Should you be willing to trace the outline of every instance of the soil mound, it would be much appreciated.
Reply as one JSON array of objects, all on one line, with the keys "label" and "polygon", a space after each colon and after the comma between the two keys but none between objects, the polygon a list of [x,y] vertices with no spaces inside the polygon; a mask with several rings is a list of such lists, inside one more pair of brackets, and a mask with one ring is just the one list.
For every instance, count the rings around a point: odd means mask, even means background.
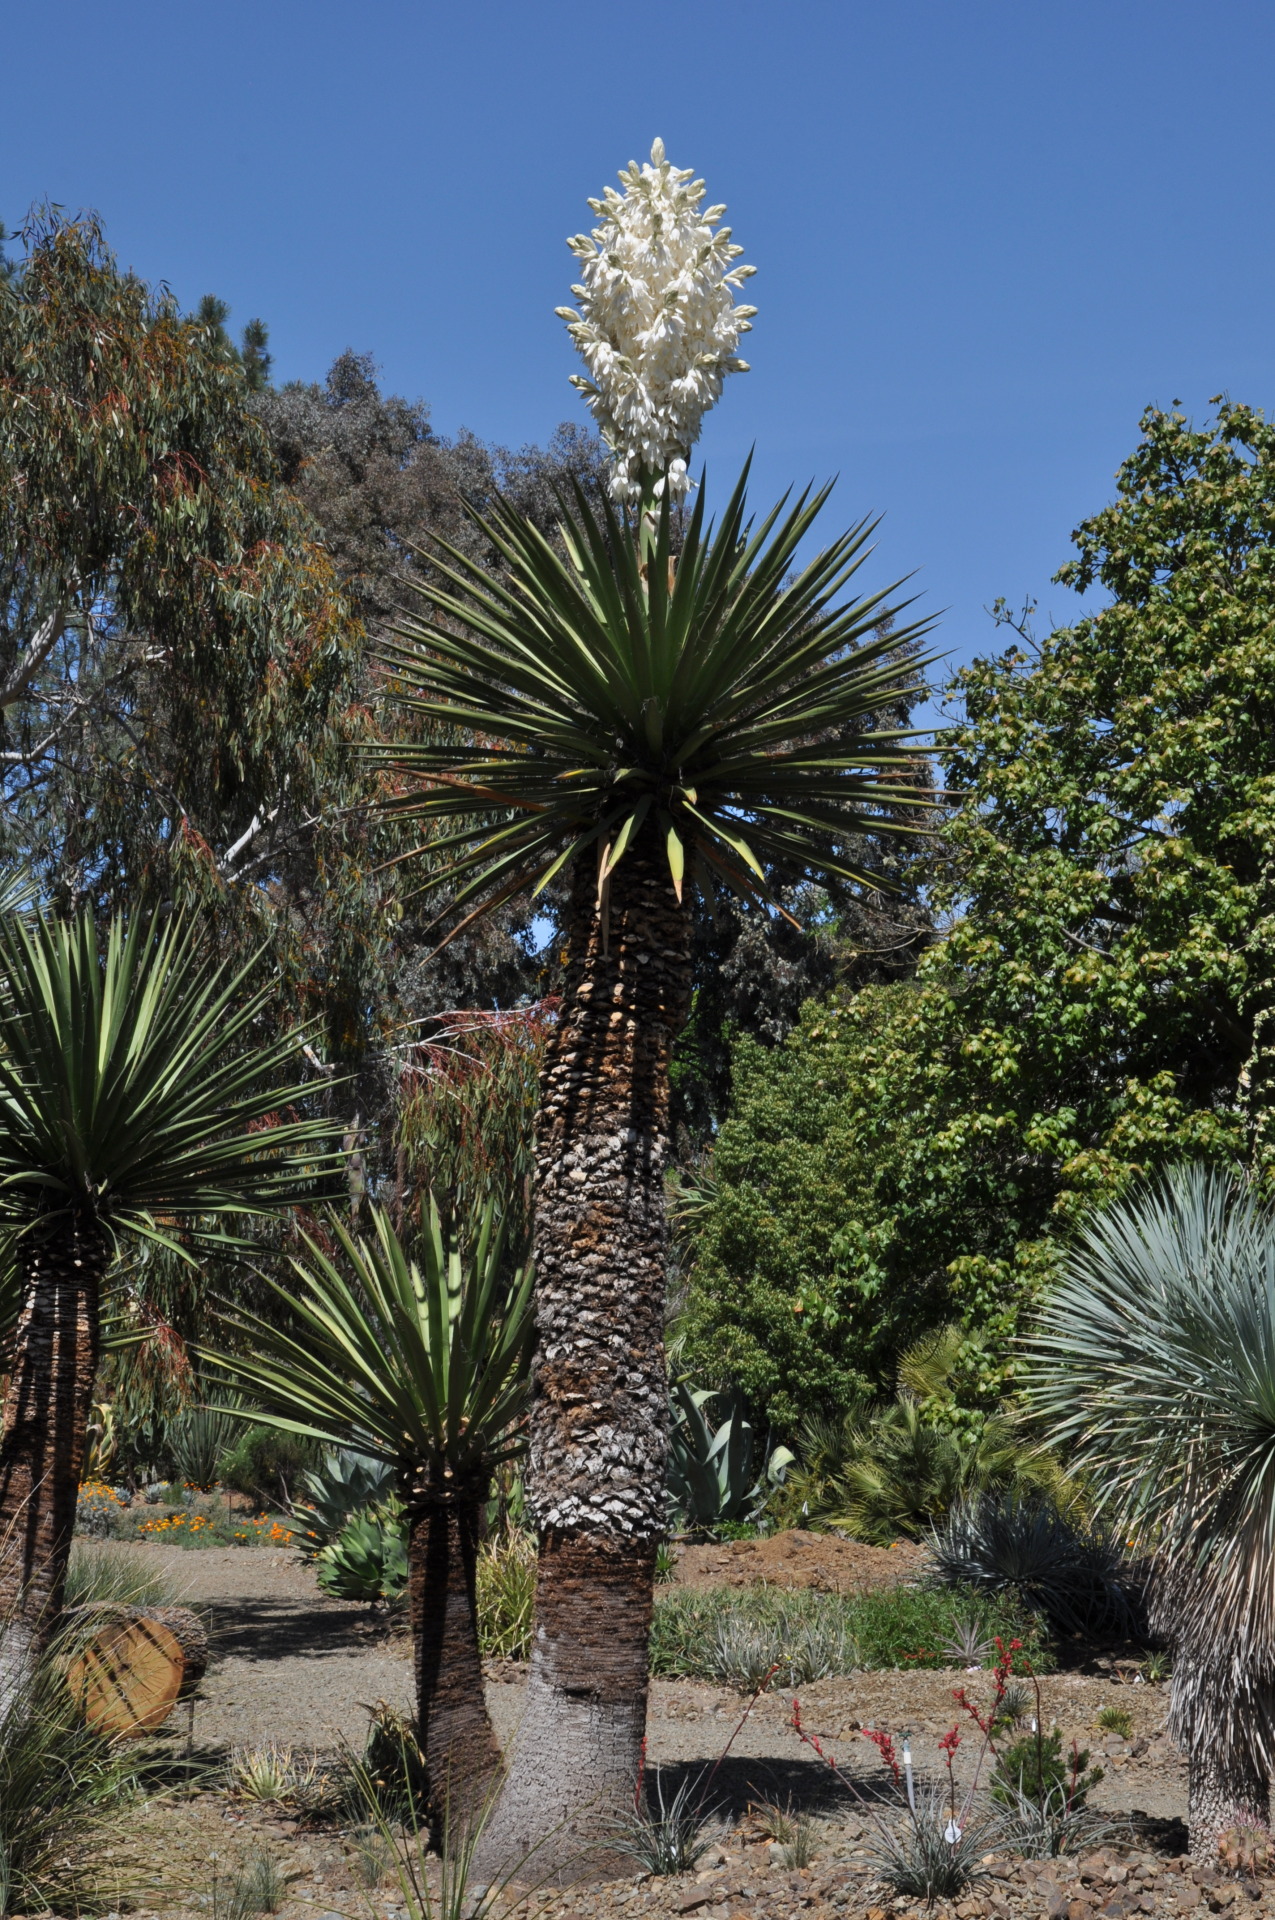
[{"label": "soil mound", "polygon": [[900,1540],[888,1548],[875,1547],[836,1536],[795,1529],[756,1539],[684,1546],[676,1569],[676,1582],[692,1588],[741,1587],[757,1584],[845,1593],[861,1592],[912,1582],[922,1576],[928,1557],[923,1548]]}]

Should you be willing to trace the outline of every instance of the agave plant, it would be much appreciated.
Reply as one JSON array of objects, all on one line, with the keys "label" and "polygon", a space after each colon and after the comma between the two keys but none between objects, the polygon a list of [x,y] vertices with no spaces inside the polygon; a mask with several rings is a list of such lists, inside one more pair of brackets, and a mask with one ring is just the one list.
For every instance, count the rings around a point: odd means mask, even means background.
[{"label": "agave plant", "polygon": [[302,1034],[256,1041],[268,993],[245,994],[246,972],[233,975],[206,960],[197,931],[175,920],[158,932],[143,919],[113,920],[101,936],[88,908],[68,922],[0,914],[0,1226],[14,1237],[20,1319],[15,1330],[0,1452],[0,1709],[56,1620],[69,1552],[99,1345],[100,1297],[113,1249],[124,1234],[171,1244],[174,1215],[197,1221],[277,1207],[313,1191],[326,1123],[278,1117],[310,1090],[294,1080]]},{"label": "agave plant", "polygon": [[494,1468],[520,1450],[532,1327],[530,1264],[510,1270],[503,1233],[490,1202],[476,1224],[472,1256],[464,1257],[458,1232],[445,1229],[431,1197],[420,1265],[408,1256],[384,1211],[372,1210],[372,1237],[356,1239],[340,1221],[330,1221],[327,1246],[310,1237],[303,1255],[293,1260],[293,1284],[271,1283],[288,1321],[279,1327],[238,1309],[223,1317],[239,1348],[205,1356],[257,1403],[249,1417],[392,1466],[407,1513],[409,1614],[414,1643],[419,1732],[436,1804],[454,1814],[479,1807],[500,1759],[483,1698],[475,1590],[476,1563],[483,1513]]},{"label": "agave plant", "polygon": [[705,1407],[718,1396],[710,1390],[692,1388],[687,1380],[678,1380],[673,1387],[668,1484],[670,1502],[678,1525],[695,1529],[709,1529],[724,1522],[753,1519],[762,1508],[771,1490],[781,1483],[794,1454],[784,1446],[774,1448],[767,1459],[763,1478],[754,1478],[754,1436],[738,1390],[730,1394],[727,1417],[714,1429],[705,1417]]},{"label": "agave plant", "polygon": [[405,1533],[406,1515],[402,1502],[393,1495],[371,1507],[352,1513],[334,1539],[316,1556],[316,1578],[322,1590],[337,1598],[373,1603],[393,1603],[403,1598],[409,1581]]},{"label": "agave plant", "polygon": [[1174,1650],[1169,1731],[1188,1754],[1190,1844],[1198,1857],[1213,1858],[1219,1833],[1238,1823],[1268,1822],[1270,1774],[1275,1766],[1275,1217],[1243,1179],[1199,1165],[1180,1167],[1110,1206],[1081,1230],[1035,1332],[1028,1390],[1036,1407],[1101,1491],[1110,1523],[1152,1557],[1151,1626]]},{"label": "agave plant", "polygon": [[386,1498],[394,1488],[394,1465],[354,1449],[340,1448],[327,1452],[317,1469],[302,1472],[299,1482],[306,1500],[293,1506],[291,1530],[299,1550],[304,1558],[313,1558],[335,1539],[353,1514]]}]

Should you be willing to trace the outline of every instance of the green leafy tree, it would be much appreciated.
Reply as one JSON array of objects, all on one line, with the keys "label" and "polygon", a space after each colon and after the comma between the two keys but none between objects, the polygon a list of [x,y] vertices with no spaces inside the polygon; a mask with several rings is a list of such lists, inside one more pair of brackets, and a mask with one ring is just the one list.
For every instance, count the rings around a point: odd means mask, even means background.
[{"label": "green leafy tree", "polygon": [[242,370],[246,387],[250,392],[262,392],[268,387],[272,357],[268,350],[268,327],[259,317],[249,321],[242,331],[241,344],[236,348],[225,326],[230,314],[229,305],[215,295],[207,294],[201,299],[193,317],[196,325],[210,337],[210,344],[226,358],[236,363]]},{"label": "green leafy tree", "polygon": [[[21,270],[0,290],[0,355],[9,374],[0,390],[0,482],[5,520],[0,573],[0,686],[9,838],[25,837],[69,889],[85,892],[121,869],[135,887],[145,878],[135,813],[145,808],[151,870],[211,860],[221,880],[233,878],[301,823],[349,687],[360,639],[310,522],[272,478],[270,448],[247,406],[242,373],[201,327],[118,271],[94,223],[46,220],[29,227]],[[99,776],[92,806],[75,789],[76,758],[90,758]],[[61,795],[56,819],[47,817],[54,787]]]},{"label": "green leafy tree", "polygon": [[346,351],[335,360],[322,383],[292,382],[260,395],[255,411],[268,432],[284,478],[324,530],[325,541],[370,630],[380,634],[410,601],[406,583],[430,571],[430,541],[440,535],[497,571],[501,557],[464,510],[467,499],[483,511],[500,493],[552,536],[561,512],[560,497],[574,481],[590,487],[602,480],[605,454],[596,437],[564,423],[545,448],[529,446],[517,451],[487,444],[465,431],[450,441],[433,430],[427,404],[380,391],[373,356]]},{"label": "green leafy tree", "polygon": [[1110,506],[1081,525],[1063,582],[1110,596],[1098,610],[1036,642],[1024,634],[1003,655],[974,662],[954,683],[965,711],[945,736],[948,785],[965,794],[931,872],[932,899],[950,928],[922,957],[915,980],[813,1003],[777,1056],[742,1044],[736,1056],[736,1106],[718,1141],[715,1202],[705,1210],[690,1301],[687,1359],[702,1378],[742,1377],[781,1420],[792,1417],[796,1390],[838,1396],[887,1373],[897,1344],[917,1325],[958,1315],[967,1330],[961,1395],[967,1405],[992,1405],[1012,1376],[1010,1345],[1023,1305],[1038,1296],[1076,1219],[1139,1172],[1185,1154],[1268,1166],[1271,1150],[1275,800],[1275,432],[1254,410],[1228,404],[1200,428],[1179,413],[1149,412]]},{"label": "green leafy tree", "polygon": [[47,216],[30,224],[20,270],[0,288],[0,509],[0,809],[5,853],[31,867],[49,897],[71,903],[88,896],[105,909],[141,894],[198,904],[210,945],[245,956],[269,943],[283,1020],[325,1013],[324,1051],[351,1062],[368,1038],[367,1007],[392,919],[392,890],[373,880],[365,831],[340,804],[357,798],[340,746],[365,724],[362,631],[311,520],[281,484],[237,359],[218,345],[214,326],[186,318],[117,267],[92,219],[69,223]]},{"label": "green leafy tree", "polygon": [[329,1127],[321,1120],[284,1116],[308,1090],[296,1077],[303,1034],[257,1040],[266,993],[244,994],[244,979],[207,964],[196,931],[174,919],[156,933],[138,915],[127,928],[116,918],[99,937],[90,907],[68,922],[8,916],[0,925],[0,1218],[15,1237],[21,1306],[0,1432],[0,1717],[57,1618],[69,1555],[91,1395],[98,1365],[101,1294],[115,1243],[129,1237],[171,1242],[173,1215],[196,1221],[207,1237],[221,1216],[277,1208],[313,1192]]}]

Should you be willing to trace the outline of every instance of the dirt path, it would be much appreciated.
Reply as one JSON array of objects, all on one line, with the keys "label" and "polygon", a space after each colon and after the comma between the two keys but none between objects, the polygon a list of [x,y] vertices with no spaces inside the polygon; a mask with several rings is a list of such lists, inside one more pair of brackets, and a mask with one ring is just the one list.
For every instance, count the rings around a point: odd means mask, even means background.
[{"label": "dirt path", "polygon": [[[405,1709],[413,1704],[408,1644],[358,1606],[335,1602],[320,1594],[312,1575],[288,1549],[185,1550],[149,1545],[126,1549],[155,1558],[184,1598],[208,1612],[214,1657],[197,1709],[195,1741],[204,1750],[279,1741],[310,1750],[362,1745],[369,1705],[382,1698]],[[1163,1736],[1165,1688],[1119,1686],[1091,1677],[1055,1675],[1042,1682],[1044,1724],[1057,1720],[1066,1739],[1090,1746],[1108,1774],[1093,1796],[1096,1805],[1164,1820],[1185,1816],[1185,1785],[1182,1761]],[[976,1698],[987,1688],[986,1676],[914,1672],[860,1674],[811,1686],[802,1696],[804,1722],[865,1784],[880,1776],[876,1755],[858,1729],[869,1726],[909,1732],[918,1768],[931,1773],[940,1763],[937,1740],[956,1719],[965,1727],[960,1770],[971,1762],[978,1735],[952,1701],[952,1687],[964,1681]],[[760,1794],[823,1804],[840,1793],[827,1770],[790,1729],[791,1700],[772,1694],[760,1701],[737,1736],[715,1782],[725,1802],[738,1810]],[[651,1763],[670,1770],[670,1781],[717,1758],[741,1713],[740,1696],[700,1682],[659,1680],[653,1682],[648,1736]],[[520,1670],[507,1666],[487,1687],[493,1721],[504,1744],[515,1736],[525,1696]],[[1113,1703],[1128,1709],[1135,1725],[1130,1740],[1109,1739],[1094,1729],[1098,1710]]]},{"label": "dirt path", "polygon": [[369,1705],[382,1698],[402,1707],[410,1706],[411,1674],[406,1642],[396,1642],[364,1607],[331,1600],[320,1592],[312,1572],[288,1549],[254,1548],[185,1549],[143,1544],[122,1550],[143,1555],[163,1569],[182,1602],[199,1608],[208,1621],[212,1658],[196,1709],[195,1738],[200,1748],[224,1748],[276,1741],[308,1749],[333,1749],[346,1742],[361,1747]]}]

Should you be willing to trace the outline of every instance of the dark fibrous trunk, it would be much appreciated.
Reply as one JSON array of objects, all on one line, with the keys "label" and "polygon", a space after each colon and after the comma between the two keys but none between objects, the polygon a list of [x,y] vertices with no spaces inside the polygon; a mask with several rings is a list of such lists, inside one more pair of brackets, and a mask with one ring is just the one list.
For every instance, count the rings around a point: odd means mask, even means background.
[{"label": "dark fibrous trunk", "polygon": [[106,1243],[96,1225],[55,1218],[19,1242],[18,1257],[23,1304],[0,1430],[0,1718],[6,1713],[55,1626],[61,1606],[86,1447],[86,1430],[98,1360],[99,1301],[106,1264]]},{"label": "dark fibrous trunk", "polygon": [[663,1337],[667,1234],[664,1183],[669,1154],[669,1068],[672,1045],[689,1009],[689,917],[674,895],[661,844],[649,832],[621,861],[599,913],[593,860],[576,865],[570,910],[568,979],[559,1021],[548,1046],[538,1123],[536,1213],[537,1354],[534,1371],[527,1501],[542,1538],[527,1705],[510,1773],[479,1855],[482,1871],[511,1870],[534,1849],[528,1872],[572,1877],[599,1870],[617,1821],[631,1810],[645,1724],[655,1548],[666,1527],[667,1389]]},{"label": "dark fibrous trunk", "polygon": [[431,1808],[436,1828],[464,1826],[478,1815],[489,1796],[500,1765],[500,1753],[485,1706],[476,1603],[476,1562],[485,1487],[469,1490],[464,1497],[444,1498],[412,1506],[409,1527],[409,1612],[413,1640],[419,1737],[427,1768]]}]

